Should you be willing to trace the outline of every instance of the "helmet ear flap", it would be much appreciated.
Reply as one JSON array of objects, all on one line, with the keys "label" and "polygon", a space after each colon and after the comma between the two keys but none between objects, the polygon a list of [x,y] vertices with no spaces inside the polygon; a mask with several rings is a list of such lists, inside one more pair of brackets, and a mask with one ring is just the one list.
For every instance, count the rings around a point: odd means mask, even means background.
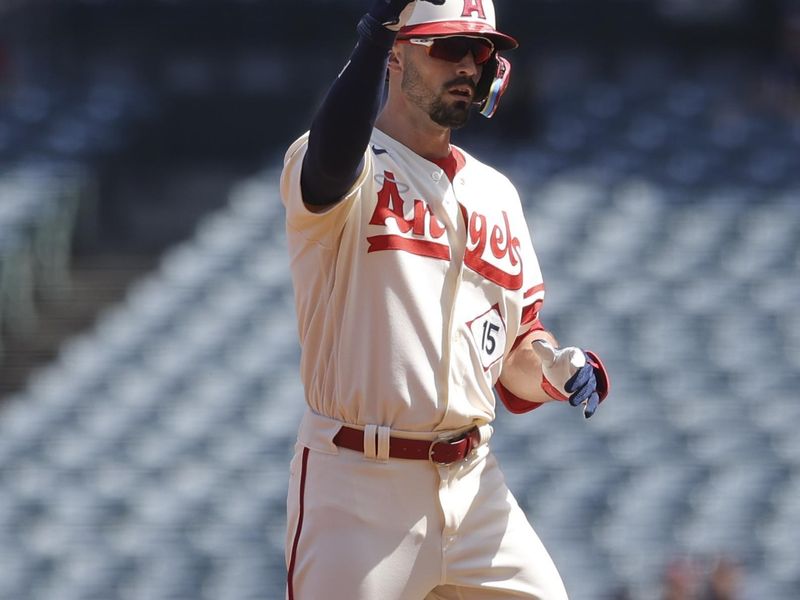
[{"label": "helmet ear flap", "polygon": [[479,105],[479,111],[483,116],[490,118],[494,115],[499,105],[499,101],[506,90],[510,81],[511,65],[509,61],[495,52],[483,67],[483,72],[476,88],[475,102]]}]

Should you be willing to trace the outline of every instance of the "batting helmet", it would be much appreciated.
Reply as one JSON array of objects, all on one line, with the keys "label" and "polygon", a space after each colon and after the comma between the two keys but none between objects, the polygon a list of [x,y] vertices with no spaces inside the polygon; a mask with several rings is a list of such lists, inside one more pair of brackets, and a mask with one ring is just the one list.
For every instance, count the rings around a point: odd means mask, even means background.
[{"label": "batting helmet", "polygon": [[498,50],[509,50],[517,47],[518,43],[514,38],[496,30],[495,10],[492,0],[446,0],[443,4],[437,5],[427,2],[416,2],[412,12],[407,21],[397,34],[400,39],[407,39],[413,37],[424,37],[466,35],[480,36],[491,40]]},{"label": "batting helmet", "polygon": [[488,118],[492,117],[496,111],[501,97],[506,91],[510,78],[511,66],[508,60],[500,56],[497,51],[518,48],[518,42],[512,37],[496,30],[495,8],[492,0],[447,0],[439,6],[429,2],[416,2],[410,15],[404,26],[398,31],[398,39],[424,37],[471,36],[487,38],[495,45],[495,51],[489,61],[483,66],[483,73],[476,89],[475,101],[481,114]]}]

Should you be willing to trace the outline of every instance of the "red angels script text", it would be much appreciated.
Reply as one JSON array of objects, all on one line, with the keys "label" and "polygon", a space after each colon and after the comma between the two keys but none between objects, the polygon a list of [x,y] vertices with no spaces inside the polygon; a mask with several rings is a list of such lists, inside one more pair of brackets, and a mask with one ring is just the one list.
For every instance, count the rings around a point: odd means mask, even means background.
[{"label": "red angels script text", "polygon": [[[400,194],[394,174],[390,171],[384,171],[383,185],[377,196],[377,202],[369,224],[386,227],[393,221],[398,233],[377,235],[368,237],[369,253],[390,250],[402,251],[442,260],[450,260],[450,249],[447,241],[438,241],[445,235],[446,229],[431,210],[427,203],[420,199],[413,200],[413,213],[409,219],[405,217],[406,202]],[[515,291],[523,286],[519,239],[512,234],[509,216],[504,210],[498,214],[503,223],[491,223],[488,215],[475,212],[469,213],[463,205],[459,207],[467,227],[468,238],[463,263],[472,270],[501,287]]]}]

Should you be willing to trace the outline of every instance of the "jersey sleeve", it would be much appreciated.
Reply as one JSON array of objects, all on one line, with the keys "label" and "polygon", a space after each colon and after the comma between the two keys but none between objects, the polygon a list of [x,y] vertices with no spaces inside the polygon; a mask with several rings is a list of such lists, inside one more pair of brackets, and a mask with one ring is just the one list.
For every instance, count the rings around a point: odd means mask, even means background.
[{"label": "jersey sleeve", "polygon": [[307,240],[324,244],[335,238],[341,231],[353,206],[360,198],[363,185],[372,171],[372,162],[370,152],[365,152],[364,167],[351,187],[344,195],[340,201],[318,212],[310,211],[304,201],[300,182],[303,162],[308,142],[308,132],[293,143],[286,153],[280,182],[281,198],[286,210],[286,222],[288,227],[302,235]]},{"label": "jersey sleeve", "polygon": [[524,414],[542,406],[542,403],[533,402],[520,398],[507,389],[498,381],[495,386],[496,393],[508,411],[514,414]]}]

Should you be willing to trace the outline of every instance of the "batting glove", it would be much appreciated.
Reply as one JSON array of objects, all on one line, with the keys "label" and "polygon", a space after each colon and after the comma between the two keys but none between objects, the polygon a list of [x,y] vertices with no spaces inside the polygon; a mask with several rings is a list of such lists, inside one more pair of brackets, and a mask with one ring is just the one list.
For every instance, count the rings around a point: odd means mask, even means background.
[{"label": "batting glove", "polygon": [[[399,31],[408,19],[413,9],[414,0],[374,0],[368,14],[384,27],[392,31]],[[444,4],[445,0],[419,0],[429,2],[435,5],[440,5]]]},{"label": "batting glove", "polygon": [[560,401],[568,401],[573,406],[584,405],[584,418],[590,418],[595,412],[599,404],[607,397],[610,387],[610,382],[608,374],[600,359],[591,351],[584,351],[577,347],[555,348],[545,340],[535,340],[532,344],[533,350],[541,360],[542,370],[542,378],[541,387],[550,397]]}]

